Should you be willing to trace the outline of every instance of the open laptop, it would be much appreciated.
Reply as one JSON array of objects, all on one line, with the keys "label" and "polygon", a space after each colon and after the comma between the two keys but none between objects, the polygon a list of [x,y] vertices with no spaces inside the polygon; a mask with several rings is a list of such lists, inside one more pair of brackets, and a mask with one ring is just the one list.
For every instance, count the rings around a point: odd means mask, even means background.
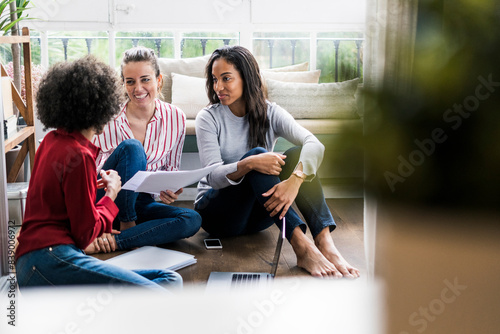
[{"label": "open laptop", "polygon": [[247,288],[265,288],[269,287],[276,274],[282,247],[283,241],[285,237],[285,218],[283,218],[283,223],[281,233],[279,233],[277,244],[274,256],[270,273],[248,272],[211,272],[211,273],[207,282],[206,291],[215,291],[236,289]]}]

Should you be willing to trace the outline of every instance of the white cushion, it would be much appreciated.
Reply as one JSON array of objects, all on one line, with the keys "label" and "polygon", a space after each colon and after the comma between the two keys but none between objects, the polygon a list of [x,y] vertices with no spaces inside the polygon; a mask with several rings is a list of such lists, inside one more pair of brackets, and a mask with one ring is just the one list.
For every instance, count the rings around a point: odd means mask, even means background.
[{"label": "white cushion", "polygon": [[269,69],[265,69],[266,71],[281,72],[290,72],[303,71],[307,71],[309,67],[309,63],[307,62],[303,62],[305,63],[301,63],[287,66]]},{"label": "white cushion", "polygon": [[188,76],[172,72],[171,74],[172,80],[172,104],[183,110],[188,119],[194,119],[199,111],[208,105],[209,103],[205,87],[205,79],[201,78]]},{"label": "white cushion", "polygon": [[321,70],[309,71],[285,72],[275,72],[266,70],[262,70],[261,73],[265,80],[271,79],[274,80],[286,82],[293,82],[314,83],[318,83],[321,74]]},{"label": "white cushion", "polygon": [[162,90],[163,100],[169,103],[172,103],[172,78],[171,74],[172,72],[194,77],[205,78],[205,67],[211,55],[207,55],[202,57],[178,59],[162,58],[158,59],[161,74],[163,75],[163,85]]},{"label": "white cushion", "polygon": [[359,118],[357,111],[357,104],[354,96],[356,92],[359,80],[359,78],[347,81],[334,83],[323,83],[319,84],[309,83],[302,83],[282,82],[270,79],[266,81],[269,101],[277,103],[291,114],[295,119],[324,118],[336,118],[340,119],[351,118]]}]

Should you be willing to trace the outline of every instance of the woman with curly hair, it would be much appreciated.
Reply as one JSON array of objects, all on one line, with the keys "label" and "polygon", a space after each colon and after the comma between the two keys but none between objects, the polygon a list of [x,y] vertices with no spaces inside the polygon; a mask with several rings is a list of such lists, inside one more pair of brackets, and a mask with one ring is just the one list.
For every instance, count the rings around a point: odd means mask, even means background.
[{"label": "woman with curly hair", "polygon": [[[119,111],[118,107],[122,98],[119,81],[113,69],[91,56],[69,63],[59,63],[52,67],[42,79],[36,98],[39,119],[46,128],[56,128],[45,136],[36,153],[26,201],[25,217],[18,240],[19,244],[16,253],[16,268],[19,287],[51,285],[88,284],[103,284],[114,283],[144,286],[155,289],[165,286],[175,287],[182,284],[182,279],[177,273],[163,270],[129,271],[88,256],[82,251],[96,238],[111,231],[113,220],[119,211],[114,201],[121,188],[120,176],[113,170],[100,170],[101,179],[97,181],[95,160],[100,149],[91,143],[93,135],[100,132],[109,119]],[[105,194],[96,204],[96,188],[102,188]]]},{"label": "woman with curly hair", "polygon": [[[139,171],[171,171],[179,169],[186,128],[185,114],[179,109],[157,98],[161,90],[162,80],[157,58],[153,50],[145,47],[136,47],[125,51],[121,66],[121,78],[126,91],[127,102],[121,108],[120,113],[105,126],[102,133],[94,138],[93,143],[101,149],[97,162],[98,168],[117,170],[124,184]],[[117,249],[126,249],[148,245],[160,245],[192,236],[198,231],[201,225],[201,218],[195,210],[168,205],[174,202],[182,191],[182,188],[175,192],[163,190],[157,199],[146,193],[138,193],[127,190],[122,190],[115,201],[119,209],[115,227],[122,232],[113,232],[95,240],[86,252],[108,252]],[[97,197],[105,195],[101,190]]]},{"label": "woman with curly hair", "polygon": [[[214,51],[206,67],[206,86],[208,97],[212,105],[199,112],[196,118],[196,134],[202,167],[221,162],[225,163],[199,182],[195,208],[202,216],[204,229],[213,235],[229,236],[251,233],[263,230],[275,223],[281,227],[280,220],[286,217],[286,237],[290,242],[297,257],[297,265],[315,276],[326,277],[358,277],[360,272],[345,260],[335,246],[330,233],[336,225],[325,201],[320,182],[315,174],[323,158],[324,147],[314,135],[298,124],[288,112],[265,99],[258,65],[252,54],[242,46],[232,46],[218,49]],[[283,154],[272,152],[278,137],[283,137],[297,146],[290,149]],[[305,234],[306,225],[290,206],[295,201],[314,237],[314,243]]]}]

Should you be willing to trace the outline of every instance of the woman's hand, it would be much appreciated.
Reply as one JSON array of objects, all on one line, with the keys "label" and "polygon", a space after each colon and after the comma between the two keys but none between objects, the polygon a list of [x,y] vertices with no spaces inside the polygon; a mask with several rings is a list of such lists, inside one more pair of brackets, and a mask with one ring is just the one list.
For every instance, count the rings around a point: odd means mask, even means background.
[{"label": "woman's hand", "polygon": [[264,204],[264,206],[267,211],[271,211],[270,216],[273,217],[281,211],[280,217],[278,218],[283,219],[283,218],[294,201],[298,193],[300,186],[303,181],[295,176],[291,176],[290,178],[279,183],[274,186],[269,190],[265,193],[262,194],[262,196],[267,197],[271,196]]},{"label": "woman's hand", "polygon": [[114,237],[115,234],[119,234],[122,232],[112,229],[112,233],[104,233],[99,237],[93,240],[91,244],[84,250],[86,254],[91,254],[103,252],[106,253],[116,250],[117,246],[116,241]]},{"label": "woman's hand", "polygon": [[161,197],[159,197],[162,202],[166,204],[170,204],[177,200],[179,195],[183,192],[183,188],[178,189],[175,193],[170,190],[165,191],[161,191],[160,196]]},{"label": "woman's hand", "polygon": [[115,234],[119,234],[122,232],[113,229],[111,233],[104,233],[99,237],[95,239],[95,242],[97,242],[98,247],[101,253],[102,252],[107,253],[116,250],[117,246],[115,239],[113,235]]},{"label": "woman's hand", "polygon": [[251,169],[259,172],[264,174],[273,175],[279,175],[282,170],[282,166],[286,164],[284,160],[286,157],[285,155],[273,152],[267,152],[265,153],[249,156],[248,158],[252,158]]},{"label": "woman's hand", "polygon": [[121,178],[116,171],[112,170],[106,170],[108,171],[100,170],[101,179],[97,181],[97,188],[104,188],[105,192],[105,196],[110,197],[114,201],[118,193],[121,189]]}]

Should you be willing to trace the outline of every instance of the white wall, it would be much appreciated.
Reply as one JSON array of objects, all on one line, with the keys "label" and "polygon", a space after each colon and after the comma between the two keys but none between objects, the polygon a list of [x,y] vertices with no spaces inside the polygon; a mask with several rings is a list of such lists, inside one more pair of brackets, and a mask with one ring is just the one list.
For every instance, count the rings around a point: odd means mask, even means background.
[{"label": "white wall", "polygon": [[30,26],[38,30],[118,30],[137,29],[160,30],[182,29],[213,30],[214,28],[234,31],[249,30],[257,31],[261,30],[276,31],[282,30],[295,31],[316,31],[363,30],[365,18],[365,0],[310,0],[306,1],[292,0],[184,0],[180,1],[148,0],[33,0],[34,8],[31,12],[31,17],[42,18],[44,22],[29,22]]}]

